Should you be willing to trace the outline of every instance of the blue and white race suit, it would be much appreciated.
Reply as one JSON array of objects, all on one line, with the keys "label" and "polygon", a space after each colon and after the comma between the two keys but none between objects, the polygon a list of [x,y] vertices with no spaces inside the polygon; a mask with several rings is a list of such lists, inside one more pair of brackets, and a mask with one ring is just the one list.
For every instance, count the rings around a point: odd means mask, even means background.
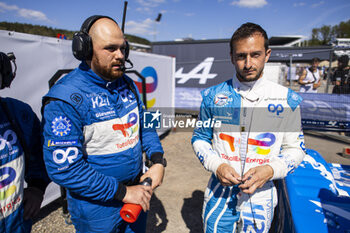
[{"label": "blue and white race suit", "polygon": [[[5,110],[0,105],[0,174],[1,178],[0,185],[0,232],[9,233],[22,233],[31,231],[31,220],[23,221],[23,202],[24,180],[31,187],[36,187],[40,189],[44,192],[49,180],[46,172],[42,155],[41,135],[40,124],[39,120],[29,105],[15,99],[9,98],[1,98],[1,101],[7,105],[11,119],[14,119],[21,133],[30,154],[28,157],[29,161],[25,161],[24,151],[19,138],[13,125],[7,115]],[[25,173],[25,162],[27,163],[27,170]]]},{"label": "blue and white race suit", "polygon": [[[279,179],[284,177],[295,169],[303,159],[304,155],[303,146],[304,146],[299,105],[302,100],[300,96],[291,90],[262,78],[257,81],[246,84],[241,83],[235,78],[202,91],[203,98],[200,110],[199,120],[221,122],[221,124],[206,124],[195,129],[192,138],[193,149],[205,168],[213,173],[206,190],[203,209],[204,232],[268,232],[272,220],[274,208],[277,204],[276,190],[271,180],[252,195],[245,194],[236,186],[227,187],[221,185],[216,176],[216,170],[220,164],[226,163],[233,167],[240,176],[245,173],[251,168],[263,165],[269,165],[273,168],[274,174],[272,179]],[[255,219],[257,228],[252,225]]]},{"label": "blue and white race suit", "polygon": [[137,178],[143,168],[142,149],[149,158],[164,154],[156,131],[143,128],[143,105],[134,94],[127,82],[137,91],[136,87],[131,79],[125,76],[113,82],[106,81],[93,72],[84,61],[74,70],[57,82],[43,99],[45,105],[43,111],[44,157],[48,173],[51,179],[68,190],[68,205],[72,220],[77,232],[120,232],[122,227],[126,227],[125,232],[143,232],[145,228],[145,217],[139,217],[138,221],[133,224],[127,225],[121,218],[119,212],[123,204],[122,200],[125,194],[125,184]]}]

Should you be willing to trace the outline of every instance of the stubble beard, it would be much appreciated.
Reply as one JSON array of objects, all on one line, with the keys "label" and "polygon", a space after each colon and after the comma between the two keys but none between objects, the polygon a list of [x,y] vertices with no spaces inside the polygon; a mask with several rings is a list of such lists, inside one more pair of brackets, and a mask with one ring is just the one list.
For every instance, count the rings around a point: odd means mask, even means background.
[{"label": "stubble beard", "polygon": [[94,65],[96,72],[99,76],[105,80],[110,81],[114,81],[119,78],[123,76],[124,72],[121,70],[119,70],[115,72],[113,72],[111,65],[102,65],[99,59],[97,57],[95,61],[91,61],[95,63]]},{"label": "stubble beard", "polygon": [[239,81],[242,82],[249,82],[256,81],[262,77],[263,69],[261,69],[257,74],[256,76],[252,78],[248,78],[244,76],[239,72],[236,72],[236,75]]}]

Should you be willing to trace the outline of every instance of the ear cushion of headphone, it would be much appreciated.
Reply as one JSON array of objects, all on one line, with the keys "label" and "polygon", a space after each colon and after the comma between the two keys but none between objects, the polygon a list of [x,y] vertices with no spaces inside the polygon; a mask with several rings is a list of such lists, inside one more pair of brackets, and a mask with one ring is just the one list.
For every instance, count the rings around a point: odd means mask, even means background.
[{"label": "ear cushion of headphone", "polygon": [[80,31],[74,34],[72,42],[72,49],[74,57],[78,59],[79,60],[90,60],[92,56],[92,45],[91,38],[87,33]]},{"label": "ear cushion of headphone", "polygon": [[4,53],[0,52],[0,72],[2,77],[0,85],[0,89],[2,89],[10,86],[12,81],[13,81],[14,77],[12,70],[11,62],[7,55]]},{"label": "ear cushion of headphone", "polygon": [[95,15],[88,17],[83,23],[79,32],[76,32],[73,37],[72,44],[72,49],[74,57],[81,61],[84,60],[91,60],[93,51],[91,38],[88,33],[91,27],[98,19],[103,18],[108,18],[114,21],[115,22],[113,19],[107,16],[99,15]]}]

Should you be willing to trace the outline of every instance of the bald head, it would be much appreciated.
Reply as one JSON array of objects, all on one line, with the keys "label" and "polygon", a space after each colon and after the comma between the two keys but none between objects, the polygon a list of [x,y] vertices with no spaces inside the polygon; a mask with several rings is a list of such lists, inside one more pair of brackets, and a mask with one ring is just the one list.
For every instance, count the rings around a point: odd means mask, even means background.
[{"label": "bald head", "polygon": [[89,31],[89,34],[92,39],[93,44],[103,42],[107,40],[111,40],[111,38],[117,38],[124,39],[124,36],[119,26],[112,20],[108,18],[101,18],[96,21],[91,27]]},{"label": "bald head", "polygon": [[117,24],[112,20],[108,18],[100,18],[92,25],[89,31],[89,34],[92,40],[93,50],[92,60],[88,63],[93,71],[97,74],[104,79],[108,81],[112,81],[122,76],[123,72],[125,49],[126,46],[123,33]]}]

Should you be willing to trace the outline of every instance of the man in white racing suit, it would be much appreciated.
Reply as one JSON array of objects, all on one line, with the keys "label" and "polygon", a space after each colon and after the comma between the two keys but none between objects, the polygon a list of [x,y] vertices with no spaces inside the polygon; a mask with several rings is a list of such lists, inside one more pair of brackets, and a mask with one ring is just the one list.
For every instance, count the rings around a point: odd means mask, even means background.
[{"label": "man in white racing suit", "polygon": [[270,56],[271,51],[268,47],[268,39],[265,31],[258,25],[251,23],[245,23],[233,35],[230,42],[231,52],[231,58],[236,70],[236,76],[225,82],[202,91],[203,100],[201,106],[199,117],[199,121],[220,121],[222,124],[209,124],[215,127],[197,127],[194,131],[192,139],[193,149],[205,168],[213,173],[207,187],[204,199],[203,212],[204,232],[268,232],[272,221],[274,208],[277,204],[277,195],[272,180],[283,178],[295,169],[304,158],[304,146],[299,105],[302,100],[300,96],[291,90],[263,78],[263,69]]}]

